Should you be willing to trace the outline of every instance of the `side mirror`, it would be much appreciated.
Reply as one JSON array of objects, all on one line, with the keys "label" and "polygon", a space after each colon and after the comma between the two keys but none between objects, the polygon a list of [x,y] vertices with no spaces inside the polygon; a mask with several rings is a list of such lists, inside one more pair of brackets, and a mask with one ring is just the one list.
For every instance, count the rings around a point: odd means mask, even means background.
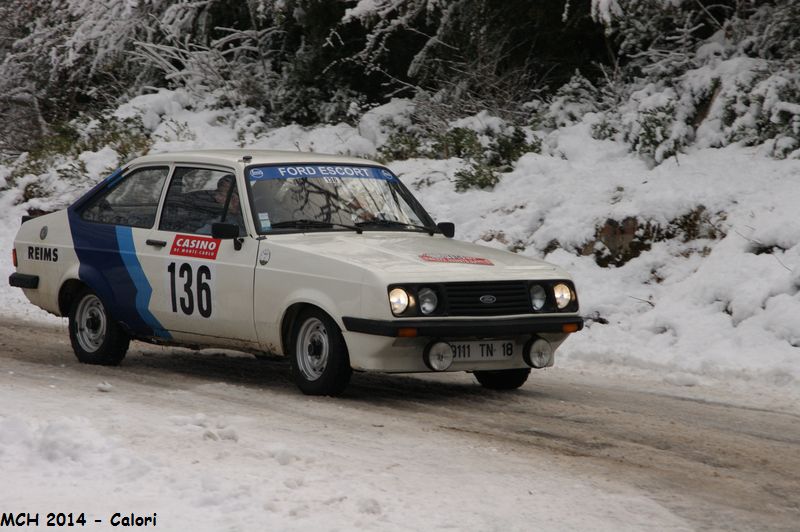
[{"label": "side mirror", "polygon": [[239,237],[239,226],[235,224],[225,223],[212,223],[211,236],[214,238],[227,240],[228,239],[234,239]]},{"label": "side mirror", "polygon": [[437,224],[437,227],[444,236],[448,238],[453,238],[455,232],[455,228],[454,223],[450,222],[441,222]]}]

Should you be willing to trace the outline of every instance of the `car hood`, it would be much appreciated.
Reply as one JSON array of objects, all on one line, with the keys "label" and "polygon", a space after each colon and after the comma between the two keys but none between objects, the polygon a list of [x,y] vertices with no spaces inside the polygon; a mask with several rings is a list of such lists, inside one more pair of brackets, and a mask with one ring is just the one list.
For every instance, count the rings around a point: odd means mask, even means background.
[{"label": "car hood", "polygon": [[424,233],[366,232],[362,234],[332,232],[308,233],[301,235],[287,235],[272,240],[277,244],[280,238],[282,243],[297,250],[352,264],[375,272],[440,274],[458,279],[469,277],[494,278],[526,277],[532,275],[569,278],[565,271],[549,263],[509,252],[447,238],[439,235],[431,236]]}]

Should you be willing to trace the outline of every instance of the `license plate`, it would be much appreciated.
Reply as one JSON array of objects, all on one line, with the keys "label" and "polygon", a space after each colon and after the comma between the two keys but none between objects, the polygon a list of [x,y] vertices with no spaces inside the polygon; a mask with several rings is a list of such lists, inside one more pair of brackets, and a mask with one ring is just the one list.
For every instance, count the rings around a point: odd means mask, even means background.
[{"label": "license plate", "polygon": [[496,360],[511,359],[516,353],[517,347],[514,341],[505,340],[489,341],[455,342],[449,342],[453,350],[454,356],[454,361],[469,361]]}]

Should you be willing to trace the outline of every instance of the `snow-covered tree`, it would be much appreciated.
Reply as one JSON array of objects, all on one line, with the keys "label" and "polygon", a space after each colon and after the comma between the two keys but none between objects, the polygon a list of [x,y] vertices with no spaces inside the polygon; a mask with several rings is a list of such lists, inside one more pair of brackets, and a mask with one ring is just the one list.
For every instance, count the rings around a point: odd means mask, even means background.
[{"label": "snow-covered tree", "polygon": [[461,0],[246,0],[239,2],[216,0],[4,0],[0,12],[0,154],[25,151],[81,113],[97,113],[124,98],[154,87],[183,88],[199,102],[256,109],[266,123],[298,122],[308,124],[351,119],[366,108],[400,94],[416,100],[420,128],[440,136],[454,118],[486,111],[517,125],[563,126],[592,113],[597,134],[623,138],[638,152],[657,163],[691,143],[772,142],[776,156],[788,156],[797,149],[800,39],[800,4],[795,0],[565,0],[556,2]]},{"label": "snow-covered tree", "polygon": [[605,131],[618,131],[634,150],[658,162],[677,153],[682,147],[694,142],[715,147],[739,141],[751,144],[769,142],[773,153],[779,157],[787,156],[800,146],[800,76],[797,65],[800,55],[800,6],[793,0],[758,1],[750,0],[592,0],[592,15],[604,24],[617,53],[614,83],[623,82],[624,97],[606,106]]},{"label": "snow-covered tree", "polygon": [[187,32],[196,26],[211,2],[172,2],[168,0],[111,0],[104,2],[77,0],[9,0],[0,9],[5,39],[2,46],[2,62],[0,66],[0,102],[4,115],[23,118],[24,127],[34,127],[26,136],[17,129],[18,122],[3,121],[0,131],[0,149],[7,151],[24,151],[36,135],[49,132],[54,124],[73,116],[76,111],[93,105],[106,106],[120,93],[138,91],[142,85],[152,81],[147,70],[128,53],[137,39],[155,40],[161,26],[168,27],[177,32]]}]

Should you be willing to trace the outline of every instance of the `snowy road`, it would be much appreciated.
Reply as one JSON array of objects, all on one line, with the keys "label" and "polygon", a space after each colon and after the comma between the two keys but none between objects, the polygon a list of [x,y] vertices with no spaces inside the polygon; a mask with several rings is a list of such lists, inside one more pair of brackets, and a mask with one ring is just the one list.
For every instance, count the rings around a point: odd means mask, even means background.
[{"label": "snowy road", "polygon": [[158,516],[158,530],[370,529],[375,530],[468,529],[475,530],[627,530],[656,529],[797,530],[800,523],[800,406],[779,396],[738,394],[731,389],[677,386],[640,377],[591,376],[575,370],[557,369],[537,374],[517,393],[484,392],[468,375],[421,376],[356,375],[344,399],[303,397],[290,382],[288,364],[281,360],[257,360],[245,355],[166,349],[135,343],[121,368],[81,366],[73,357],[65,328],[37,326],[3,319],[0,330],[0,512],[86,512],[88,530],[113,530],[107,520],[116,512]]}]

